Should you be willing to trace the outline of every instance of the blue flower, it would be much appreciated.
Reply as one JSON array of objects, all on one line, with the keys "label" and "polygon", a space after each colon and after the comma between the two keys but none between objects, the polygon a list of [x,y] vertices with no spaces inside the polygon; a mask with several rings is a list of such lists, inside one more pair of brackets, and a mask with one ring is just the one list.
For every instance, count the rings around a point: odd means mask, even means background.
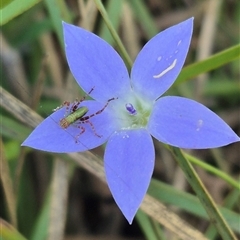
[{"label": "blue flower", "polygon": [[[147,190],[153,172],[155,155],[152,136],[161,142],[181,148],[192,149],[200,149],[220,147],[240,140],[240,139],[223,120],[203,105],[192,100],[181,97],[168,96],[160,97],[174,82],[183,66],[189,47],[192,34],[193,17],[156,35],[145,45],[138,55],[133,65],[130,77],[122,59],[110,45],[96,35],[81,28],[65,23],[63,25],[67,60],[72,73],[82,89],[94,99],[65,105],[42,122],[21,145],[46,151],[63,153],[64,152],[77,152],[89,150],[107,142],[104,157],[104,164],[107,182],[114,198],[127,220],[131,223],[140,205]],[[66,119],[68,114],[74,115],[77,109],[82,107],[86,112],[85,117],[80,115],[78,120],[63,130],[60,123],[61,119]]]}]

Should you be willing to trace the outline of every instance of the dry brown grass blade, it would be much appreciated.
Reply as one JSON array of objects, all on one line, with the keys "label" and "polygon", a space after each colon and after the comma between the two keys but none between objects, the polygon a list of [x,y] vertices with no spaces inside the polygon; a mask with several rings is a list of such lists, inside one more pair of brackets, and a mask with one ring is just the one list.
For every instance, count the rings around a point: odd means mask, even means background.
[{"label": "dry brown grass blade", "polygon": [[68,183],[68,167],[69,163],[59,158],[55,158],[53,171],[52,178],[51,189],[50,210],[50,214],[48,234],[48,239],[50,240],[54,239],[56,240],[63,239],[64,237],[65,224],[66,220],[67,208]]},{"label": "dry brown grass blade", "polygon": [[11,224],[15,227],[17,227],[17,223],[16,200],[15,192],[13,187],[13,183],[11,177],[9,166],[5,156],[4,145],[2,141],[2,139],[0,136],[0,161],[1,169],[0,176],[4,192],[6,200],[6,204],[8,208],[9,216]]},{"label": "dry brown grass blade", "polygon": [[[153,218],[165,227],[182,239],[187,240],[206,240],[203,234],[189,226],[189,225],[178,216],[158,201],[150,196],[146,194],[146,195],[142,203],[141,208],[145,213]],[[36,127],[41,119],[39,115],[29,108],[6,91],[0,87],[0,102],[1,106],[10,112],[17,118],[25,123],[29,126]],[[96,176],[102,181],[106,182],[104,171],[103,164],[95,155],[88,151],[83,153],[72,153],[68,154],[76,163]]]},{"label": "dry brown grass blade", "polygon": [[127,1],[125,1],[124,0],[123,5],[121,20],[122,28],[123,42],[126,47],[127,51],[132,59],[135,59],[137,55],[140,51],[141,47],[140,48],[139,37],[139,31],[137,27],[136,28],[136,24],[132,10]]},{"label": "dry brown grass blade", "polygon": [[97,17],[98,11],[96,6],[94,2],[95,1],[89,1],[85,2],[82,0],[78,0],[79,11],[81,19],[80,20],[78,24],[80,26],[90,31],[92,31],[95,25],[95,24]]},{"label": "dry brown grass blade", "polygon": [[[17,49],[14,49],[8,42],[5,38],[2,32],[0,32],[0,41],[1,45],[0,56],[2,69],[0,70],[5,72],[5,79],[1,79],[1,81],[5,82],[7,87],[8,85],[9,89],[11,89],[14,94],[26,104],[29,100],[29,96],[25,94],[24,88],[28,93],[29,91],[29,87],[24,69],[22,59]],[[3,76],[2,72],[1,74],[1,78]],[[16,78],[17,79],[17,83],[19,84],[16,84]]]},{"label": "dry brown grass blade", "polygon": [[[197,55],[196,57],[198,61],[208,58],[211,54],[213,50],[216,39],[216,33],[218,20],[220,16],[221,6],[223,2],[222,0],[211,0],[206,3],[204,10],[204,15],[201,22],[201,28],[198,41],[197,51]],[[204,88],[208,75],[209,74],[203,74],[199,76],[195,82],[195,93],[194,95],[196,100],[201,101],[203,101],[203,92]]]},{"label": "dry brown grass blade", "polygon": [[[44,58],[44,62],[46,69],[48,69],[52,81],[54,86],[58,88],[62,88],[63,86],[63,80],[62,67],[61,62],[59,58],[59,50],[60,46],[57,45],[55,41],[56,41],[53,36],[52,32],[48,31],[50,32],[44,32],[44,33],[40,35],[39,42],[42,48],[43,53],[45,54]],[[36,17],[39,21],[41,21],[45,18],[45,14],[43,12],[39,11]],[[45,71],[41,72],[45,74]]]}]

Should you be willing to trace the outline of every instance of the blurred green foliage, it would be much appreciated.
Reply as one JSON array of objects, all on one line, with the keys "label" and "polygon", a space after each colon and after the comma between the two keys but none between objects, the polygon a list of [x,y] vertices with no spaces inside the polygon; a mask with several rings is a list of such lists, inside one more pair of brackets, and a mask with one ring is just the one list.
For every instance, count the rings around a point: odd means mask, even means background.
[{"label": "blurred green foliage", "polygon": [[[214,36],[210,43],[210,50],[205,59],[199,59],[199,52],[208,47],[201,44],[199,39],[203,33],[204,21],[208,13],[209,1],[177,1],[107,0],[103,3],[113,26],[122,40],[132,59],[146,42],[159,31],[191,16],[195,16],[195,28],[191,47],[185,67],[168,94],[180,95],[196,99],[213,109],[225,119],[236,132],[240,132],[239,110],[240,98],[240,82],[239,59],[240,55],[239,30],[240,2],[234,1],[219,1],[219,10],[216,14]],[[3,0],[1,4],[0,15],[1,33],[1,86],[17,98],[45,117],[63,101],[62,97],[70,84],[70,95],[74,100],[82,91],[77,88],[68,68],[64,54],[61,24],[63,20],[86,28],[94,32],[117,48],[115,42],[93,1],[49,0],[15,0],[11,1]],[[15,227],[7,227],[0,221],[3,231],[3,239],[23,239],[40,240],[50,236],[51,223],[48,221],[51,216],[50,197],[54,195],[50,184],[54,174],[54,163],[57,155],[21,148],[20,144],[32,130],[5,109],[0,108],[2,146],[1,151],[1,160],[4,164],[5,174],[1,174],[2,184],[0,197],[4,207],[0,211],[0,216]],[[137,214],[137,230],[128,226],[128,235],[124,231],[126,222],[116,208],[112,209],[111,194],[103,187],[97,190],[99,182],[81,168],[77,162],[65,155],[64,159],[70,166],[67,177],[69,182],[68,203],[62,207],[67,211],[65,234],[81,234],[118,235],[124,239],[132,234],[139,238],[154,239],[166,239],[166,230],[143,212]],[[189,223],[212,239],[219,239],[219,234],[207,220],[207,216],[199,201],[181,176],[182,186],[177,184],[179,175],[176,164],[163,147],[156,143],[156,167],[153,180],[148,193],[167,205],[177,207],[179,213]],[[200,167],[199,172],[210,193],[218,204],[229,226],[239,235],[240,231],[237,222],[239,218],[239,190],[220,174],[211,170],[208,165],[229,176],[237,184],[239,180],[239,143],[218,150],[192,151],[190,154],[204,160],[207,164]],[[94,153],[101,157],[103,150],[99,148]],[[104,215],[104,209],[110,213]],[[198,78],[202,74],[206,75],[202,78]],[[8,192],[14,193],[8,197]],[[110,229],[115,229],[114,234]],[[120,223],[115,219],[120,219]]]}]

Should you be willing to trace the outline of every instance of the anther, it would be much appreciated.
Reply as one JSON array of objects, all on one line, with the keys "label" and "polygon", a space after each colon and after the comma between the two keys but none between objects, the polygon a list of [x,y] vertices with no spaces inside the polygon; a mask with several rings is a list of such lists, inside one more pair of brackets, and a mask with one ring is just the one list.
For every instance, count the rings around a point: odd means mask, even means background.
[{"label": "anther", "polygon": [[135,109],[131,103],[127,103],[125,106],[130,115],[136,115],[137,114],[137,110]]}]

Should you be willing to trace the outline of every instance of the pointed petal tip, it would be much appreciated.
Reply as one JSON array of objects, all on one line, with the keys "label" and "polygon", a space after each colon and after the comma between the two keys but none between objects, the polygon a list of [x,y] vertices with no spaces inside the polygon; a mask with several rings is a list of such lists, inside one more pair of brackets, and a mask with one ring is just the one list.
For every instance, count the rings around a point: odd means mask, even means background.
[{"label": "pointed petal tip", "polygon": [[135,211],[126,211],[125,207],[124,209],[122,208],[117,204],[123,215],[129,224],[130,225],[132,225],[134,218],[138,210],[137,208]]},{"label": "pointed petal tip", "polygon": [[[236,133],[235,135],[235,139],[230,143],[228,144],[240,142],[240,138]],[[234,131],[234,133],[235,133],[235,132]]]},{"label": "pointed petal tip", "polygon": [[194,17],[193,16],[189,18],[185,21],[192,21],[193,22],[194,21]]},{"label": "pointed petal tip", "polygon": [[62,23],[63,29],[69,26],[70,26],[72,25],[64,21],[62,21]]},{"label": "pointed petal tip", "polygon": [[114,133],[110,138],[107,144],[104,157],[104,165],[107,183],[116,203],[127,220],[131,224],[136,213],[139,208],[146,193],[150,182],[154,166],[155,153],[152,139],[149,133],[145,129],[137,130],[124,130]]},{"label": "pointed petal tip", "polygon": [[[150,99],[154,100],[166,92],[175,81],[181,70],[184,64],[187,55],[191,40],[193,29],[193,18],[189,18],[175,25],[170,27],[159,33],[149,40],[142,49],[137,56],[132,68],[131,72],[131,76],[133,87],[136,91]],[[146,67],[146,62],[148,66]]]},{"label": "pointed petal tip", "polygon": [[[112,116],[109,112],[105,111],[102,112],[93,118],[91,120],[91,124],[88,124],[87,122],[81,121],[76,122],[64,129],[60,125],[60,121],[65,115],[67,110],[64,107],[56,111],[38,125],[24,141],[20,146],[26,146],[43,151],[61,153],[77,152],[81,152],[86,151],[92,149],[101,145],[105,142],[115,129],[117,125],[112,120]],[[81,102],[82,106],[84,106],[89,109],[88,116],[94,114],[100,110],[98,109],[103,109],[104,104],[91,100]],[[92,123],[94,130],[91,126]]]},{"label": "pointed petal tip", "polygon": [[[88,93],[90,89],[94,87],[94,91],[89,95],[94,99],[100,102],[105,102],[111,98],[124,95],[130,88],[129,76],[128,71],[122,59],[112,46],[103,39],[89,31],[83,28],[63,22],[63,30],[65,49],[67,59],[70,70],[77,82],[86,93]],[[115,78],[115,82],[111,80]],[[84,80],[88,79],[88,81]]]},{"label": "pointed petal tip", "polygon": [[133,220],[135,216],[135,215],[131,217],[129,218],[130,217],[127,218],[126,216],[127,222],[128,220],[129,225],[132,225]]},{"label": "pointed petal tip", "polygon": [[149,130],[154,137],[160,141],[176,147],[188,149],[205,149],[222,147],[240,141],[239,137],[219,116],[203,105],[193,100],[180,97],[167,96],[161,98],[156,102],[155,107],[149,122]]},{"label": "pointed petal tip", "polygon": [[26,141],[27,139],[23,141],[20,146],[23,147],[27,147],[28,145],[27,146]]}]

